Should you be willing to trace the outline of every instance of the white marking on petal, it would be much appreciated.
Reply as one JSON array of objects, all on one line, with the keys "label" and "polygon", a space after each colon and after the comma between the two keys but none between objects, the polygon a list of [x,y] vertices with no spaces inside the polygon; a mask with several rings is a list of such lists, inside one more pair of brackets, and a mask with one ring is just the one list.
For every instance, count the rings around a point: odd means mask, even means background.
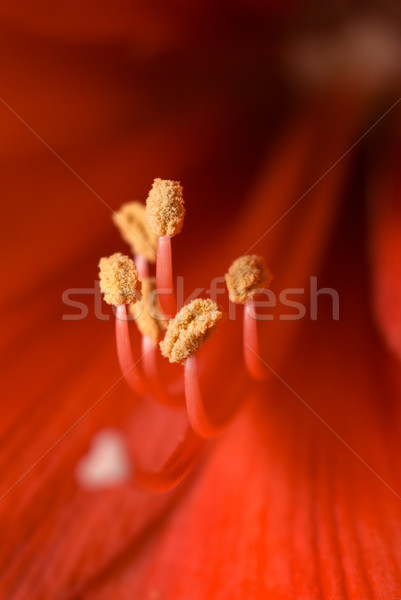
[{"label": "white marking on petal", "polygon": [[132,472],[132,467],[125,440],[122,434],[117,429],[109,428],[105,428],[97,433],[93,438],[89,451],[77,464],[75,471],[75,477],[79,486],[85,489],[92,490],[98,490],[103,488],[112,487],[126,482],[130,479]]}]

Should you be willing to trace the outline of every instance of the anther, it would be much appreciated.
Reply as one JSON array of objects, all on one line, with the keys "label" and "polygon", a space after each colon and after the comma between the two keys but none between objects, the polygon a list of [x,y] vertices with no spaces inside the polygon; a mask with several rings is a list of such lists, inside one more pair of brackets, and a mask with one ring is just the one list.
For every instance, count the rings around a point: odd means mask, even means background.
[{"label": "anther", "polygon": [[104,296],[104,300],[109,304],[117,306],[129,304],[137,301],[141,297],[140,292],[141,286],[135,264],[129,257],[120,253],[116,253],[106,258],[101,258],[99,265],[100,270],[99,274],[100,282],[100,288]]},{"label": "anther", "polygon": [[159,304],[157,294],[155,277],[148,277],[141,280],[142,288],[142,299],[134,304],[129,305],[129,312],[132,316],[142,336],[149,338],[155,345],[167,327],[167,322],[163,317]]},{"label": "anther", "polygon": [[263,257],[256,255],[246,255],[239,258],[233,262],[225,276],[230,300],[235,303],[245,304],[251,298],[262,288],[268,287],[272,281],[272,276],[266,265]]},{"label": "anther", "polygon": [[182,229],[185,212],[182,188],[179,182],[157,178],[154,182],[147,199],[146,204],[146,216],[150,228],[156,236],[166,236],[170,238],[178,234]]},{"label": "anther", "polygon": [[112,215],[112,220],[118,229],[123,240],[131,247],[131,251],[134,256],[140,256],[152,263],[156,263],[157,245],[157,235],[153,233],[148,224],[145,214],[145,205],[137,201],[132,201],[122,205],[119,210]]},{"label": "anther", "polygon": [[216,303],[208,299],[195,299],[187,305],[185,305],[169,323],[167,329],[166,335],[160,344],[162,354],[172,363],[181,363],[198,351],[222,317],[222,313]]}]

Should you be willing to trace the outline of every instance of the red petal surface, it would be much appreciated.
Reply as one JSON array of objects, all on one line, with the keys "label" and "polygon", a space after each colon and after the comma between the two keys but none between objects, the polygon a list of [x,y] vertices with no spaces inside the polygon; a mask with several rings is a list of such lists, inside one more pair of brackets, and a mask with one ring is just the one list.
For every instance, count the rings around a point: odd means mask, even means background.
[{"label": "red petal surface", "polygon": [[[0,594],[8,599],[117,598],[394,598],[400,595],[400,480],[394,459],[398,451],[397,375],[375,334],[368,309],[361,222],[352,214],[342,215],[350,230],[335,230],[347,193],[359,181],[352,152],[333,169],[333,165],[364,131],[364,105],[350,93],[331,93],[297,105],[294,98],[281,101],[286,87],[278,83],[270,6],[277,13],[275,3],[240,8],[223,32],[226,12],[178,2],[168,17],[147,7],[97,6],[95,20],[87,5],[71,5],[59,16],[41,8],[29,18],[8,2],[1,9],[6,25],[0,42],[4,92],[0,110],[5,140],[0,151],[3,206],[2,236],[2,367],[0,441],[2,536]],[[130,456],[145,470],[156,471],[180,442],[188,424],[184,413],[133,397],[120,378],[115,352],[113,323],[95,319],[92,294],[86,320],[65,322],[62,294],[68,288],[90,288],[97,277],[98,257],[124,248],[111,226],[110,209],[131,198],[144,198],[155,175],[183,180],[188,208],[184,231],[173,243],[175,272],[184,276],[186,295],[199,285],[207,290],[213,277],[223,275],[232,260],[250,249],[265,256],[275,275],[273,289],[308,287],[309,277],[323,273],[323,284],[337,287],[341,297],[341,320],[332,322],[322,303],[319,322],[284,322],[277,317],[261,324],[261,354],[273,372],[266,386],[253,386],[245,376],[241,355],[241,319],[225,322],[199,358],[202,386],[209,410],[218,420],[243,401],[242,409],[224,436],[204,447],[189,433],[190,449],[200,462],[180,487],[161,495],[135,488],[131,482],[98,493],[81,490],[73,478],[77,463],[88,451],[93,435],[104,427],[117,426],[129,443]],[[395,265],[379,240],[378,257],[389,284],[376,286],[379,291],[391,285]],[[393,321],[384,319],[386,337],[393,335]],[[389,220],[378,220],[378,232],[387,231]],[[328,423],[332,432],[302,401]],[[332,259],[319,269],[328,251]],[[259,30],[260,16],[269,17]]]},{"label": "red petal surface", "polygon": [[[338,269],[335,281],[342,299],[341,321],[306,325],[285,365],[264,390],[248,395],[249,404],[223,438],[215,444],[213,451],[188,492],[157,532],[147,538],[141,547],[133,546],[120,562],[88,582],[80,591],[85,598],[108,598],[113,593],[118,597],[215,598],[396,598],[401,592],[400,575],[401,481],[394,457],[398,447],[398,422],[391,416],[395,395],[388,378],[386,390],[381,383],[388,375],[385,366],[386,357],[377,341],[364,300],[366,280],[360,277],[358,286],[350,285],[364,259],[358,255],[358,261],[345,274]],[[352,215],[345,244],[344,231],[338,232],[343,243],[334,250],[333,259],[342,261],[356,242]],[[355,334],[349,338],[350,326]],[[334,276],[331,264],[328,273]]]}]

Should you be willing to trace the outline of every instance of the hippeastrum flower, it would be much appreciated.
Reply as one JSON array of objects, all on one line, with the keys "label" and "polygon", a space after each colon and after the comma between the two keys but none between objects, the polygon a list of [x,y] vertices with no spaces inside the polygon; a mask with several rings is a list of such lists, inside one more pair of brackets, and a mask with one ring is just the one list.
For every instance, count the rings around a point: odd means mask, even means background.
[{"label": "hippeastrum flower", "polygon": [[[3,349],[0,510],[2,521],[0,596],[12,600],[141,598],[179,599],[396,598],[401,595],[400,364],[400,182],[399,21],[386,5],[377,5],[375,14],[363,15],[351,6],[345,8],[239,0],[233,3],[105,4],[61,3],[55,12],[40,3],[30,12],[8,1],[2,4],[2,143]],[[205,342],[183,367],[162,358],[157,347],[165,328],[141,345],[141,335],[129,320],[117,319],[99,300],[98,257],[132,251],[111,226],[110,213],[136,197],[144,204],[155,177],[163,181],[182,183],[186,209],[184,226],[171,245],[161,233],[165,281],[178,274],[177,307],[217,296],[210,315],[226,317]],[[224,277],[233,261],[243,256],[263,257],[274,275],[270,286],[251,298],[257,315],[257,358],[268,377],[251,378],[244,361],[243,305],[230,305]],[[119,271],[111,270],[117,317],[133,313],[124,303],[142,278],[153,277],[151,264],[124,262],[128,295]],[[119,331],[117,354],[113,326]]]}]

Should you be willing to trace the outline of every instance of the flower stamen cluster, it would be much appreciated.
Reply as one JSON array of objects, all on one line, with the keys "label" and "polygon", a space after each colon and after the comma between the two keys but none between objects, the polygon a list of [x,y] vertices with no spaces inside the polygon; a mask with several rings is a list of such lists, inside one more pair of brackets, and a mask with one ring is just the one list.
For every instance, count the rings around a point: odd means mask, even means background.
[{"label": "flower stamen cluster", "polygon": [[[130,203],[123,205],[114,218],[123,238],[130,246],[140,267],[141,282],[135,264],[129,257],[117,253],[100,261],[100,286],[106,302],[117,306],[116,333],[118,356],[123,373],[132,389],[139,395],[149,395],[167,406],[180,406],[182,393],[190,424],[187,435],[159,473],[149,473],[140,469],[136,470],[136,483],[160,489],[166,489],[178,483],[198,456],[203,439],[214,437],[228,425],[236,410],[235,405],[223,422],[217,423],[209,416],[198,381],[197,354],[223,317],[221,308],[210,299],[197,298],[177,311],[173,283],[171,238],[181,231],[185,212],[181,185],[175,181],[155,179],[147,199],[146,206]],[[260,289],[270,284],[272,276],[263,258],[257,255],[246,255],[232,262],[225,277],[230,301],[244,305],[243,341],[245,365],[251,377],[257,380],[266,377],[259,359],[257,322],[254,317],[254,297]],[[158,364],[160,354],[173,363],[184,364],[184,376],[178,398],[174,398],[160,376]],[[126,309],[127,303],[129,312],[134,318],[142,337],[143,371],[138,369],[132,355]],[[149,275],[149,262],[154,262],[147,245],[157,249],[155,277]],[[157,343],[165,331],[164,339]],[[177,465],[176,469],[171,472],[172,465]],[[138,240],[147,241],[144,246]],[[142,299],[138,292],[142,287]],[[125,220],[125,226],[118,220]]]}]

